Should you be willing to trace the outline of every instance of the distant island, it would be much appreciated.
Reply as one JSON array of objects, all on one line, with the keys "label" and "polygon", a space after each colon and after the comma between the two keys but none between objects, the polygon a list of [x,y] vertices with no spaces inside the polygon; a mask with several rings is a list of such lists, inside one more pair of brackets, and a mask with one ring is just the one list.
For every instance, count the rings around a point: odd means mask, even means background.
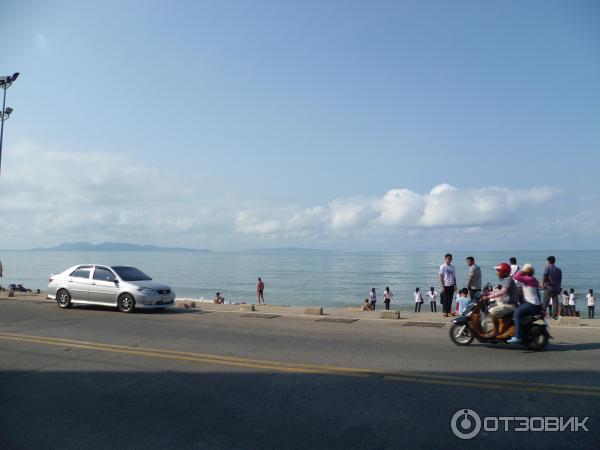
[{"label": "distant island", "polygon": [[249,252],[331,252],[337,250],[327,249],[307,248],[297,247],[276,247],[272,248],[261,248],[247,249],[242,251]]},{"label": "distant island", "polygon": [[29,249],[32,251],[143,251],[169,251],[192,252],[210,252],[210,249],[193,249],[178,247],[164,247],[152,245],[142,245],[127,243],[114,243],[108,242],[97,244],[93,244],[86,242],[79,242],[77,243],[63,243],[53,247]]}]

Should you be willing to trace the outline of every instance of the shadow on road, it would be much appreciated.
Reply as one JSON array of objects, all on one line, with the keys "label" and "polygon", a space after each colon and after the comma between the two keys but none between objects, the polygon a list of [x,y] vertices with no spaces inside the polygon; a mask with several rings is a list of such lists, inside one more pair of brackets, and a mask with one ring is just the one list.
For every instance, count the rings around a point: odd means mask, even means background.
[{"label": "shadow on road", "polygon": [[[137,309],[127,314],[136,315],[172,315],[196,313],[205,314],[212,312],[213,311],[205,311],[195,308],[171,308],[167,307],[163,309]],[[68,311],[76,311],[80,310],[112,312],[116,314],[123,314],[116,307],[97,305],[75,305]]]},{"label": "shadow on road", "polygon": [[[591,448],[597,445],[595,433],[600,415],[600,397],[555,394],[546,392],[492,390],[365,377],[263,372],[188,372],[181,370],[143,371],[124,366],[123,371],[0,371],[0,438],[3,449],[94,449],[99,448],[126,449],[204,448],[208,449],[303,448],[319,449],[456,448]],[[450,430],[450,418],[461,408],[471,408],[482,416],[590,416],[590,433],[484,433],[470,441],[459,441]],[[524,379],[555,383],[573,378],[570,372],[532,372],[510,372],[502,375],[503,379]],[[450,375],[482,379],[500,374],[467,372]],[[599,375],[594,372],[580,372],[576,376],[592,385]],[[475,361],[465,361],[465,365],[474,365]]]},{"label": "shadow on road", "polygon": [[[593,343],[580,343],[576,344],[564,343],[555,343],[551,341],[543,352],[579,351],[600,350],[600,343],[597,342]],[[478,344],[491,349],[494,349],[508,351],[518,351],[526,353],[536,353],[530,350],[529,350],[522,345],[518,345],[502,343],[494,344],[488,343]],[[477,343],[472,345],[478,345]]]}]

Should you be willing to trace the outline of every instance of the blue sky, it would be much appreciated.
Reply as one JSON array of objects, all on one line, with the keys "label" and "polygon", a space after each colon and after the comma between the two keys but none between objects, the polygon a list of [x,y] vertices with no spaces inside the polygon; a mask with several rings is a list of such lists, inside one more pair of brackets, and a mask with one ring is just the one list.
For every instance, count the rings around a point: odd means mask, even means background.
[{"label": "blue sky", "polygon": [[16,110],[6,125],[0,186],[1,248],[18,248],[78,240],[97,241],[112,240],[221,249],[288,246],[360,249],[517,248],[598,248],[600,244],[600,191],[597,172],[600,165],[600,4],[594,1],[322,2],[43,2],[21,1],[4,5],[0,23],[4,37],[0,53],[0,74],[22,73],[8,92],[8,104]]}]

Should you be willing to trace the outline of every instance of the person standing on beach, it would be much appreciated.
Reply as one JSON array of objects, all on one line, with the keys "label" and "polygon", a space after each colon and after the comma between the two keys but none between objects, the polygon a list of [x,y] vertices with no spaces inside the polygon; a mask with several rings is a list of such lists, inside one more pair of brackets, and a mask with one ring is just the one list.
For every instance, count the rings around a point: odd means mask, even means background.
[{"label": "person standing on beach", "polygon": [[569,292],[565,290],[564,290],[562,294],[562,310],[560,314],[560,316],[570,316],[569,301]]},{"label": "person standing on beach", "polygon": [[439,272],[440,282],[442,289],[441,296],[441,300],[443,308],[444,317],[448,317],[451,313],[451,308],[455,290],[456,290],[456,272],[454,267],[451,263],[453,258],[451,254],[447,253],[445,256],[445,262],[440,267]]},{"label": "person standing on beach", "polygon": [[482,279],[481,270],[479,266],[475,264],[475,260],[473,256],[466,257],[466,262],[468,266],[467,288],[469,292],[469,296],[472,300],[475,294],[480,293],[482,286]]},{"label": "person standing on beach", "polygon": [[571,288],[569,292],[569,302],[568,302],[570,314],[572,316],[576,316],[576,296],[575,292],[573,288]]},{"label": "person standing on beach", "polygon": [[543,276],[543,284],[542,284],[544,296],[543,310],[546,310],[549,299],[552,298],[554,306],[556,304],[556,309],[554,312],[554,320],[561,314],[561,307],[559,298],[562,288],[562,272],[560,268],[555,265],[555,257],[550,255],[547,259],[547,264]]},{"label": "person standing on beach", "polygon": [[390,306],[391,298],[393,297],[393,293],[391,292],[389,287],[386,287],[384,291],[383,297],[384,297],[385,310],[390,310]]},{"label": "person standing on beach", "polygon": [[[4,277],[3,276],[3,268],[1,260],[0,262],[0,278]],[[1,283],[0,285],[0,291],[1,289]]]},{"label": "person standing on beach", "polygon": [[264,291],[265,285],[261,278],[259,276],[256,291],[257,293],[258,303],[260,306],[261,300],[262,299],[263,306],[265,304],[264,295]]},{"label": "person standing on beach", "polygon": [[[515,274],[521,270],[520,266],[518,265],[516,257],[510,257],[509,262],[510,260],[510,265],[511,269],[510,276],[514,279]],[[515,280],[515,281],[517,288],[518,294],[519,304],[522,304],[524,302],[523,285],[520,281]]]},{"label": "person standing on beach", "polygon": [[516,257],[510,257],[509,262],[510,260],[510,265],[511,269],[510,276],[514,278],[514,276],[519,270],[520,272],[520,266],[518,265]]},{"label": "person standing on beach", "polygon": [[434,289],[434,287],[430,287],[430,289],[427,293],[426,295],[428,296],[430,304],[431,310],[431,312],[437,312],[436,303],[436,299],[438,294]]},{"label": "person standing on beach", "polygon": [[376,306],[377,297],[376,296],[376,289],[374,288],[373,287],[371,291],[369,294],[369,298],[372,310],[375,310]]},{"label": "person standing on beach", "polygon": [[422,296],[420,292],[420,288],[418,287],[416,287],[414,295],[415,299],[415,313],[420,312],[421,310],[421,305],[423,304],[423,300]]},{"label": "person standing on beach", "polygon": [[586,297],[587,299],[588,312],[588,316],[589,320],[594,318],[595,300],[593,289],[589,289],[589,292]]}]

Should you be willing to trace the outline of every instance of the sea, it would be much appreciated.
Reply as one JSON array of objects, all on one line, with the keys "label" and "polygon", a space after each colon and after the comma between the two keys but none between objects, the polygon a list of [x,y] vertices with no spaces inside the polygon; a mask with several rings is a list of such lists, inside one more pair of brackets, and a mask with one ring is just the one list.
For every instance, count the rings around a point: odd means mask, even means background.
[{"label": "sea", "polygon": [[[439,291],[439,270],[445,252],[360,252],[323,250],[279,249],[231,252],[157,251],[104,251],[90,252],[68,251],[0,251],[0,256],[4,269],[0,284],[5,287],[10,283],[21,283],[29,289],[45,291],[50,275],[62,272],[70,266],[89,263],[135,266],[156,280],[169,284],[175,291],[178,298],[204,300],[213,298],[218,290],[228,302],[255,302],[257,277],[261,277],[265,284],[265,299],[268,304],[300,306],[347,307],[362,304],[372,288],[376,288],[380,306],[384,288],[388,285],[394,294],[392,305],[394,309],[407,310],[414,307],[414,291],[417,286],[424,292],[432,285]],[[489,251],[472,253],[482,270],[484,282],[498,283],[494,266],[515,256],[520,264],[531,263],[537,270],[540,279],[547,256],[554,255],[563,273],[563,288],[574,288],[578,296],[578,307],[585,309],[585,295],[590,288],[600,291],[600,251]],[[465,286],[467,271],[465,259],[471,253],[453,252],[459,287]]]}]

